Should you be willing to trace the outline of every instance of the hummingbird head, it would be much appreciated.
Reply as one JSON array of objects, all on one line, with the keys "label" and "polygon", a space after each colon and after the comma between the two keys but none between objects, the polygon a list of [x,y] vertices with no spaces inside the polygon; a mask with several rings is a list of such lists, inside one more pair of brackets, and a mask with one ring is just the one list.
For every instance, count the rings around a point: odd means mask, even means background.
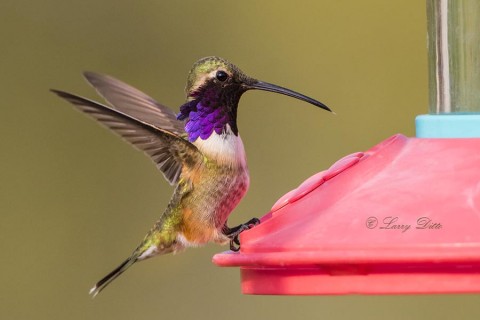
[{"label": "hummingbird head", "polygon": [[326,110],[331,111],[328,107],[318,101],[288,89],[249,77],[237,67],[223,58],[213,56],[200,59],[193,66],[188,76],[186,88],[187,102],[181,106],[177,119],[187,121],[185,128],[191,143],[199,137],[205,141],[213,132],[220,134],[230,132],[238,136],[238,128],[236,124],[238,103],[242,94],[248,90],[256,89],[284,94],[307,102]]}]

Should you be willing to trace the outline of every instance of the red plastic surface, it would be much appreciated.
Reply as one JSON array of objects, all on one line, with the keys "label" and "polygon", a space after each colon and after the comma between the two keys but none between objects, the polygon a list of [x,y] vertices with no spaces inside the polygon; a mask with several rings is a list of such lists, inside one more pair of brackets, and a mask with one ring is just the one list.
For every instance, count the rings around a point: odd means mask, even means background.
[{"label": "red plastic surface", "polygon": [[262,224],[241,234],[241,249],[239,253],[227,252],[215,255],[213,259],[218,266],[237,266],[241,268],[242,292],[252,294],[335,294],[364,293],[368,294],[419,293],[480,292],[480,139],[419,139],[396,135],[365,152],[349,155],[339,160],[328,169],[313,176],[281,198],[262,219]]}]

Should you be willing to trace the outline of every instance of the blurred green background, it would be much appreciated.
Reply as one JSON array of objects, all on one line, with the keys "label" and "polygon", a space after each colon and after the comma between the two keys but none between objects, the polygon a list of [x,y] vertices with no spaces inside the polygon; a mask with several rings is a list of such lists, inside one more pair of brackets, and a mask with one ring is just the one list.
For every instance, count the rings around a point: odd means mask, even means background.
[{"label": "blurred green background", "polygon": [[248,92],[242,99],[239,112],[239,126],[247,151],[251,176],[250,191],[230,219],[232,225],[264,214],[279,197],[313,174],[326,168],[337,159],[349,153],[366,149],[395,133],[414,135],[414,116],[427,111],[427,79],[425,3],[420,0],[372,1],[181,1],[4,1],[0,2],[0,85],[2,96],[0,190],[0,246],[3,257],[0,269],[0,313],[2,319],[246,319],[353,319],[478,319],[480,298],[474,295],[400,296],[339,296],[297,297],[247,296],[240,293],[238,268],[218,268],[211,263],[212,255],[227,248],[211,245],[174,256],[159,257],[136,265],[94,300],[87,293],[92,285],[129,255],[165,207],[172,190],[146,157],[49,92],[48,88],[58,88],[95,98],[93,91],[82,80],[81,71],[88,70],[111,74],[141,89],[176,110],[183,101],[186,76],[192,64],[202,56],[217,55],[227,58],[254,77],[294,89],[318,99],[337,111],[335,116],[288,97],[262,92]]}]

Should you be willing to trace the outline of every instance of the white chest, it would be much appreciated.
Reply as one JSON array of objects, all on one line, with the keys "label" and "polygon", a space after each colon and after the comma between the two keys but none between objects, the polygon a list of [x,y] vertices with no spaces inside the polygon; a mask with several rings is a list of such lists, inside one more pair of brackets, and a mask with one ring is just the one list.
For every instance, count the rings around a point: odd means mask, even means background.
[{"label": "white chest", "polygon": [[216,161],[221,165],[238,166],[245,168],[247,167],[246,156],[243,143],[239,135],[237,136],[233,133],[228,125],[225,133],[219,134],[215,132],[206,140],[198,139],[193,144],[205,155],[209,158]]}]

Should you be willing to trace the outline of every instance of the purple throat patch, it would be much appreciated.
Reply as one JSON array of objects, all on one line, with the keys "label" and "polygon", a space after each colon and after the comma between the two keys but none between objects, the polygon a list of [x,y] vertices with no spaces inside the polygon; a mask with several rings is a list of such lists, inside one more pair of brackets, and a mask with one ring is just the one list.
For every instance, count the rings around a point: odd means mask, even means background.
[{"label": "purple throat patch", "polygon": [[199,101],[193,100],[181,106],[180,111],[177,117],[178,120],[183,120],[187,119],[185,130],[188,134],[188,138],[190,142],[194,142],[199,137],[203,140],[208,139],[214,131],[218,134],[220,134],[226,129],[226,125],[230,123],[229,117],[225,109],[220,107],[213,107],[214,104],[209,101]]}]

